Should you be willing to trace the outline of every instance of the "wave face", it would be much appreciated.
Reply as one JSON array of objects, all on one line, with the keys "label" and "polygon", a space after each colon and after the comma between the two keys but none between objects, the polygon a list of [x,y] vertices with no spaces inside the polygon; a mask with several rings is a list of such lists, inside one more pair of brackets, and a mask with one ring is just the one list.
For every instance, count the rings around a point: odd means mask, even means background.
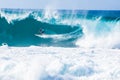
[{"label": "wave face", "polygon": [[97,47],[102,48],[100,47],[109,48],[118,48],[120,44],[120,37],[119,39],[120,33],[120,11],[87,11],[73,10],[75,11],[69,10],[34,10],[10,9],[1,9],[0,12],[0,42],[1,46],[4,42],[10,46],[28,46],[32,45],[41,46],[49,46],[68,47],[73,47],[77,46],[82,47]]}]

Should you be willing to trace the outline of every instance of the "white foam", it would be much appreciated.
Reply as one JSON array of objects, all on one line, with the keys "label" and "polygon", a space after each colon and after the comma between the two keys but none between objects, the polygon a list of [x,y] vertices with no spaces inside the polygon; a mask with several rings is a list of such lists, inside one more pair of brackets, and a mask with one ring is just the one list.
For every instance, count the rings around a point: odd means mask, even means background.
[{"label": "white foam", "polygon": [[18,13],[13,12],[15,13],[6,13],[3,11],[0,12],[1,17],[4,17],[7,21],[9,23],[13,23],[14,20],[18,20],[18,21],[22,20],[26,18],[30,15],[31,12],[29,11],[30,12],[26,12],[20,13],[22,12]]},{"label": "white foam", "polygon": [[39,47],[35,46],[27,47],[15,47],[1,46],[0,49],[0,80],[49,80],[47,79],[54,80],[104,80],[102,79],[109,80],[119,80],[120,78],[120,62],[119,64],[120,58],[120,50],[114,49],[91,49],[73,48],[68,48],[50,47]]},{"label": "white foam", "polygon": [[[81,46],[79,47],[89,48],[93,47],[100,48],[120,48],[119,43],[120,45],[120,36],[119,38],[120,34],[120,24],[119,20],[118,22],[103,22],[100,20],[96,21],[98,20],[95,21],[91,20],[87,20],[89,21],[86,21],[83,23],[82,24],[84,36],[77,41],[76,44],[77,45]],[[109,27],[107,28],[111,30],[108,31],[105,29],[108,29],[105,27]],[[102,30],[98,28],[98,27],[102,27]],[[100,26],[98,25],[103,24]]]},{"label": "white foam", "polygon": [[60,35],[62,34],[56,35],[48,35],[44,34],[40,35],[41,34],[36,34],[34,35],[42,38],[51,38],[55,41],[59,41],[66,40],[72,38],[72,36],[67,34]]}]

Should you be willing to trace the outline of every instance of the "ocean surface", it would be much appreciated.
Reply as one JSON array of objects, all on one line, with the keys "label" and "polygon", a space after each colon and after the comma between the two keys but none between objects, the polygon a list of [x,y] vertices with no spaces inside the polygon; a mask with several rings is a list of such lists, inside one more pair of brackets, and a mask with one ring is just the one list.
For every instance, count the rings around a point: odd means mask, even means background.
[{"label": "ocean surface", "polygon": [[31,9],[0,9],[0,80],[120,80],[120,10],[53,10],[47,9],[43,10]]}]

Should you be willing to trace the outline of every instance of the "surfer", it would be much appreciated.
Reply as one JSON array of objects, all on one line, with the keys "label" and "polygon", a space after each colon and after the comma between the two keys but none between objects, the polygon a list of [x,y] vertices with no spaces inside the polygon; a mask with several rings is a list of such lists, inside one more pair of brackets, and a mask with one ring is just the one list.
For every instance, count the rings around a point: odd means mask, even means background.
[{"label": "surfer", "polygon": [[45,32],[44,29],[40,28],[39,33],[42,34]]}]

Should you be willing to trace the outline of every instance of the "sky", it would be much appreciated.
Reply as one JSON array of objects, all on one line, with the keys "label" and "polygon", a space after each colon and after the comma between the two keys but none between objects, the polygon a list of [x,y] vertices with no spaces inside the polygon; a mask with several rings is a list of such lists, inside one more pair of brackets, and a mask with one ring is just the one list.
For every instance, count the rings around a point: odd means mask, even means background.
[{"label": "sky", "polygon": [[29,9],[44,9],[48,8],[53,9],[75,9],[90,10],[120,10],[120,0],[0,0],[0,8],[14,8]]}]

